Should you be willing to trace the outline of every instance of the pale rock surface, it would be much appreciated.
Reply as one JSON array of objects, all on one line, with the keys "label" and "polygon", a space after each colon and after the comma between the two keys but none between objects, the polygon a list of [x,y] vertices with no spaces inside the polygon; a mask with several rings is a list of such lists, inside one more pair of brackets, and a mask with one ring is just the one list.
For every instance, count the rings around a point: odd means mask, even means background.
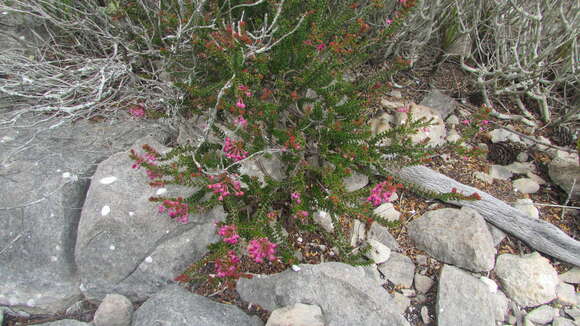
[{"label": "pale rock surface", "polygon": [[378,269],[384,276],[388,280],[395,284],[409,289],[412,285],[414,276],[415,266],[411,259],[404,255],[399,253],[393,252],[390,258],[385,263],[378,265]]},{"label": "pale rock surface", "polygon": [[257,177],[263,186],[266,184],[264,179],[268,176],[277,181],[282,181],[285,177],[284,170],[284,166],[278,154],[276,153],[269,157],[261,156],[254,158],[243,160],[240,165],[240,175],[247,175],[251,177]]},{"label": "pale rock surface", "polygon": [[529,156],[528,153],[524,152],[521,152],[517,155],[516,160],[519,162],[527,162],[529,160]]},{"label": "pale rock surface", "polygon": [[446,208],[427,212],[421,217],[411,222],[407,227],[410,238],[414,241],[417,247],[425,251],[438,260],[476,272],[487,271],[493,269],[496,250],[495,250],[492,237],[483,218],[476,210],[465,207],[461,209]]},{"label": "pale rock surface", "polygon": [[575,305],[579,304],[575,289],[573,285],[562,282],[560,282],[556,290],[557,298],[558,303],[565,305]]},{"label": "pale rock surface", "polygon": [[392,295],[394,302],[394,306],[395,310],[397,313],[402,315],[408,308],[411,304],[411,300],[406,296],[400,293],[396,292]]},{"label": "pale rock surface", "polygon": [[494,179],[492,176],[486,173],[479,171],[475,171],[473,174],[475,178],[479,179],[480,180],[489,184],[492,184]]},{"label": "pale rock surface", "polygon": [[366,231],[365,230],[365,225],[358,220],[354,219],[352,228],[351,235],[350,243],[352,247],[356,247],[361,244],[364,240]]},{"label": "pale rock surface", "polygon": [[558,313],[555,309],[547,305],[543,305],[531,311],[527,314],[525,318],[530,321],[534,323],[543,325],[551,322]]},{"label": "pale rock surface", "polygon": [[373,212],[374,214],[378,215],[387,221],[392,222],[400,221],[399,220],[401,213],[397,211],[394,207],[392,203],[384,203],[374,209]]},{"label": "pale rock surface", "polygon": [[572,320],[562,317],[557,317],[553,319],[552,326],[578,326]]},{"label": "pale rock surface", "polygon": [[487,226],[490,233],[492,237],[494,247],[496,247],[506,238],[507,234],[503,231],[500,229],[489,223],[487,223]]},{"label": "pale rock surface", "polygon": [[527,177],[533,180],[540,185],[545,185],[546,183],[546,181],[534,173],[533,172],[529,172],[525,174]]},{"label": "pale rock surface", "polygon": [[516,134],[504,129],[500,128],[493,130],[489,133],[491,137],[491,141],[494,143],[506,141],[519,142],[521,142],[521,138],[517,135]]},{"label": "pale rock surface", "polygon": [[[81,298],[80,283],[74,260],[74,249],[76,238],[77,226],[91,177],[98,163],[115,153],[125,151],[135,140],[150,134],[162,142],[168,138],[167,129],[158,124],[144,121],[125,121],[112,119],[106,123],[95,124],[87,120],[73,122],[49,115],[30,116],[26,114],[19,117],[17,122],[0,131],[0,208],[0,229],[0,304],[22,311],[42,314],[65,310]],[[5,119],[4,113],[0,113],[0,121]]]},{"label": "pale rock surface", "polygon": [[132,326],[152,325],[194,326],[211,326],[224,325],[247,326],[261,326],[265,324],[256,316],[251,317],[246,314],[236,306],[229,304],[224,304],[218,303],[207,298],[190,292],[176,285],[169,285],[146,301],[134,312]]},{"label": "pale rock surface", "polygon": [[498,289],[498,285],[491,279],[487,277],[483,276],[481,276],[480,279],[483,283],[487,285],[490,292],[491,293],[497,293]]},{"label": "pale rock surface", "polygon": [[558,158],[552,160],[548,166],[549,175],[553,182],[569,194],[573,188],[571,197],[574,201],[580,199],[580,166],[577,160],[575,161]]},{"label": "pale rock surface", "polygon": [[271,315],[266,324],[266,326],[325,326],[324,317],[319,306],[297,303],[296,304],[274,310]]},{"label": "pale rock surface", "polygon": [[329,213],[325,211],[319,210],[313,214],[313,220],[325,230],[328,232],[332,233],[334,230],[334,226],[332,222],[332,218],[330,214]]},{"label": "pale rock surface", "polygon": [[459,120],[457,116],[453,114],[449,116],[448,116],[446,120],[446,123],[452,126],[457,125],[459,124]]},{"label": "pale rock surface", "polygon": [[[432,124],[428,127],[420,129],[414,134],[410,136],[413,143],[418,143],[428,139],[428,146],[435,146],[444,144],[446,135],[446,130],[444,122],[438,113],[432,108],[412,103],[410,105],[389,101],[384,99],[380,102],[386,107],[391,108],[392,111],[396,111],[393,114],[385,113],[374,119],[370,122],[372,134],[376,135],[391,129],[392,127],[402,125],[406,123],[408,119],[408,114],[403,112],[396,112],[399,107],[408,107],[410,112],[415,120],[423,118],[427,121],[432,120]],[[390,139],[384,139],[381,144],[390,145]]]},{"label": "pale rock surface", "polygon": [[95,326],[130,326],[133,312],[133,306],[130,300],[121,295],[115,294],[108,294],[101,303],[95,313],[93,321]]},{"label": "pale rock surface", "polygon": [[539,217],[539,212],[537,208],[535,207],[533,201],[530,199],[526,198],[524,199],[519,199],[515,201],[517,202],[513,204],[513,207],[525,213],[528,217],[538,219]]},{"label": "pale rock surface", "polygon": [[427,293],[431,288],[434,282],[430,277],[423,275],[419,273],[416,273],[414,279],[414,286],[416,290],[420,293]]},{"label": "pale rock surface", "polygon": [[500,165],[491,165],[489,173],[493,178],[498,179],[505,180],[509,180],[513,175],[513,174],[509,169],[504,166]]},{"label": "pale rock surface", "polygon": [[514,162],[506,166],[506,168],[515,174],[526,174],[531,172],[531,173],[535,172],[535,166],[533,162]]},{"label": "pale rock surface", "polygon": [[580,308],[578,307],[574,307],[572,308],[564,309],[565,313],[569,316],[573,318],[576,323],[580,322]]},{"label": "pale rock surface", "polygon": [[519,305],[525,307],[534,307],[551,301],[556,298],[556,290],[559,280],[556,272],[547,259],[536,252],[520,257],[515,255],[507,254],[500,255],[497,259],[495,273],[502,283],[502,287],[507,295]]},{"label": "pale rock surface", "polygon": [[371,248],[367,254],[366,253],[367,258],[371,259],[376,264],[380,264],[385,262],[390,259],[391,253],[391,249],[386,246],[377,240],[372,239],[367,241]]},{"label": "pale rock surface", "polygon": [[559,275],[559,278],[564,282],[572,284],[580,284],[580,268],[578,267],[574,267],[568,271],[564,273]]},{"label": "pale rock surface", "polygon": [[495,317],[493,302],[492,298],[487,286],[478,279],[472,276],[468,273],[460,269],[450,265],[444,265],[440,274],[436,306],[438,326],[456,326],[460,325],[481,326],[495,326]]},{"label": "pale rock surface", "polygon": [[[218,241],[215,222],[225,221],[225,213],[222,206],[217,206],[206,213],[190,215],[188,224],[178,223],[164,214],[158,213],[158,203],[151,202],[149,198],[156,195],[159,189],[150,187],[144,171],[131,169],[132,162],[128,152],[120,152],[100,163],[93,177],[94,181],[114,176],[118,179],[112,183],[92,182],[87,193],[78,228],[75,252],[75,260],[81,280],[81,291],[90,300],[102,300],[108,293],[116,293],[124,295],[134,301],[144,300],[168,284],[190,264],[199,259],[206,253],[208,244]],[[162,153],[168,149],[150,138],[145,138],[138,141],[133,148],[140,153],[141,144],[148,144]],[[165,196],[186,196],[194,190],[184,187],[167,188]],[[106,214],[103,207],[108,207]]]},{"label": "pale rock surface", "polygon": [[540,188],[539,184],[533,180],[529,178],[521,178],[513,181],[513,185],[514,191],[517,191],[526,194],[536,193]]},{"label": "pale rock surface", "polygon": [[243,300],[257,304],[268,310],[272,310],[297,303],[307,303],[319,306],[323,312],[327,326],[352,325],[401,326],[409,326],[408,322],[398,313],[393,299],[373,278],[369,277],[365,269],[340,263],[325,263],[316,265],[301,264],[299,271],[285,271],[281,273],[269,275],[256,275],[251,279],[241,278],[237,283],[237,290]]},{"label": "pale rock surface", "polygon": [[498,291],[491,294],[492,305],[494,308],[494,317],[496,321],[505,321],[507,318],[509,310],[509,300],[506,296],[502,291]]},{"label": "pale rock surface", "polygon": [[364,174],[359,173],[355,171],[353,171],[351,175],[346,177],[343,179],[343,183],[347,192],[352,192],[361,189],[367,185],[369,181],[368,176]]},{"label": "pale rock surface", "polygon": [[367,234],[367,239],[372,239],[376,240],[390,248],[392,250],[396,251],[400,250],[400,247],[396,240],[389,232],[387,228],[377,222],[373,222]]},{"label": "pale rock surface", "polygon": [[452,114],[455,109],[457,104],[455,100],[451,97],[443,93],[437,89],[433,89],[421,100],[420,105],[432,108],[444,119],[448,118],[449,115]]},{"label": "pale rock surface", "polygon": [[446,141],[451,143],[454,142],[455,142],[461,139],[461,135],[459,134],[455,128],[455,126],[452,126],[450,130],[447,132]]},{"label": "pale rock surface", "polygon": [[431,317],[430,319],[428,308],[425,306],[424,305],[421,309],[420,313],[423,323],[427,325],[428,324],[431,322]]}]

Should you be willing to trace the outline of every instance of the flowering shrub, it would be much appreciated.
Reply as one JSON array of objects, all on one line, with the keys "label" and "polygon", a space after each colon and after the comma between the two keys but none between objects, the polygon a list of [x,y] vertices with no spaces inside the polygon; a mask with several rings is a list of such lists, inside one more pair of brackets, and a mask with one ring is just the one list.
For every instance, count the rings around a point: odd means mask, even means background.
[{"label": "flowering shrub", "polygon": [[[410,139],[414,133],[429,127],[431,121],[415,120],[406,108],[398,111],[410,115],[405,124],[373,136],[367,123],[370,108],[378,104],[380,98],[389,87],[389,76],[407,63],[404,59],[393,60],[383,69],[359,78],[352,76],[356,67],[366,64],[373,48],[382,42],[387,42],[400,21],[413,9],[414,1],[398,1],[399,10],[396,16],[382,25],[372,26],[364,20],[379,2],[373,1],[365,5],[352,1],[336,6],[322,0],[289,0],[248,2],[236,1],[218,1],[207,4],[203,18],[198,23],[204,26],[192,40],[195,48],[196,69],[201,72],[196,80],[181,79],[179,71],[171,72],[177,86],[186,94],[183,106],[184,113],[205,119],[202,135],[195,146],[183,145],[164,155],[157,155],[148,147],[145,155],[131,154],[137,165],[151,171],[152,187],[172,183],[198,187],[189,198],[151,198],[162,203],[162,211],[168,210],[169,216],[184,222],[188,213],[202,212],[222,204],[227,213],[226,224],[219,226],[218,234],[224,239],[210,247],[218,277],[241,277],[238,269],[241,255],[247,254],[256,263],[279,261],[291,264],[297,260],[284,230],[291,228],[307,232],[317,232],[338,250],[338,259],[355,265],[372,263],[364,256],[367,249],[354,251],[338,227],[330,234],[314,223],[313,217],[317,211],[329,212],[335,225],[340,218],[363,218],[387,223],[372,212],[372,208],[388,201],[402,185],[394,183],[388,169],[423,162],[439,149],[425,147],[423,143],[413,144]],[[254,159],[277,161],[283,177],[276,178],[266,173],[260,178],[243,175],[245,164],[257,164]],[[356,172],[368,175],[372,185],[352,192],[346,190],[343,180]],[[177,67],[187,65],[187,60],[173,53]],[[165,28],[172,30],[172,20],[169,16]],[[444,196],[466,198],[453,192]]]}]

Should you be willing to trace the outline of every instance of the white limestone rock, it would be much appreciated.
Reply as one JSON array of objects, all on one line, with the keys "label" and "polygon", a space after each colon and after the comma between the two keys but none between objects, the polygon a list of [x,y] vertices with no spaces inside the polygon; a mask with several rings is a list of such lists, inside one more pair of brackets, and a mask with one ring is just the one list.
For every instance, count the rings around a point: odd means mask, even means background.
[{"label": "white limestone rock", "polygon": [[93,323],[97,326],[130,326],[133,312],[133,306],[130,300],[124,296],[117,294],[108,294],[98,308],[94,316]]},{"label": "white limestone rock", "polygon": [[542,257],[539,253],[536,252],[520,257],[516,255],[506,254],[500,255],[497,259],[495,270],[496,274],[500,280],[503,288],[506,294],[519,305],[525,307],[532,307],[547,303],[556,298],[556,289],[559,283],[557,273],[546,258]]},{"label": "white limestone rock", "polygon": [[401,213],[397,211],[394,207],[392,203],[384,203],[374,209],[373,213],[381,217],[387,221],[392,222],[398,222],[400,217]]},{"label": "white limestone rock", "polygon": [[391,253],[391,249],[386,246],[377,240],[372,239],[367,241],[371,248],[367,254],[367,258],[372,259],[375,264],[381,264],[385,262],[390,259]]},{"label": "white limestone rock", "polygon": [[324,317],[321,308],[316,305],[311,305],[299,303],[295,303],[294,305],[284,307],[273,310],[270,317],[265,326],[325,326]]},{"label": "white limestone rock", "polygon": [[540,188],[539,184],[533,180],[529,178],[521,178],[513,181],[513,186],[514,190],[522,193],[527,194],[536,193]]},{"label": "white limestone rock", "polygon": [[542,325],[550,323],[558,313],[555,309],[547,305],[543,305],[531,311],[526,315],[525,319],[537,324],[541,324]]}]

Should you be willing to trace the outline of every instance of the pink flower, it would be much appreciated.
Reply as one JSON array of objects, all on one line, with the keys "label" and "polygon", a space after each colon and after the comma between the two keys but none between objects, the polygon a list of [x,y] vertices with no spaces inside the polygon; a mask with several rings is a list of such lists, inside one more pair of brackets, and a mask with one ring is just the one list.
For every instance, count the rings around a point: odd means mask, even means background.
[{"label": "pink flower", "polygon": [[244,117],[240,115],[235,119],[234,123],[240,126],[240,127],[244,127],[246,126],[248,122]]},{"label": "pink flower", "polygon": [[221,278],[228,277],[235,277],[239,276],[238,271],[240,259],[239,258],[234,251],[229,251],[225,259],[218,259],[215,261],[216,271],[216,275]]},{"label": "pink flower", "polygon": [[224,225],[219,229],[218,234],[223,237],[224,237],[224,242],[231,244],[236,244],[240,238],[240,236],[236,233],[237,229],[235,225]]},{"label": "pink flower", "polygon": [[241,98],[240,97],[236,103],[236,107],[240,108],[241,109],[247,108],[246,107],[246,106]]},{"label": "pink flower", "polygon": [[[218,195],[218,200],[222,201],[226,197],[232,194],[239,197],[244,195],[244,191],[241,191],[241,187],[240,182],[228,176],[222,176],[218,182],[206,186],[210,189],[212,189],[214,194]],[[210,180],[214,181],[215,177],[210,177]]]},{"label": "pink flower", "polygon": [[271,261],[274,261],[278,258],[275,256],[277,244],[272,243],[266,238],[262,238],[255,240],[251,240],[247,249],[249,255],[255,262],[259,263],[263,263],[265,258]]},{"label": "pink flower", "polygon": [[239,161],[246,158],[248,156],[248,152],[243,149],[243,141],[233,141],[228,137],[226,137],[224,146],[223,151],[225,153],[226,157],[235,161]]},{"label": "pink flower", "polygon": [[385,22],[386,22],[387,25],[389,25],[393,23],[393,20],[389,18],[387,18]]},{"label": "pink flower", "polygon": [[407,107],[399,107],[401,108],[397,108],[397,112],[405,113],[409,112],[409,108]]},{"label": "pink flower", "polygon": [[[140,156],[134,152],[133,153],[137,158],[135,162],[132,166],[133,169],[139,169],[142,165],[144,163],[148,164],[152,166],[156,166],[156,159],[157,159],[153,154],[149,153],[146,154],[142,156]],[[163,176],[159,173],[149,169],[147,169],[146,172],[147,176],[151,179],[155,179],[160,177]]]},{"label": "pink flower", "polygon": [[371,202],[374,206],[378,206],[383,203],[392,201],[390,200],[397,188],[391,185],[387,181],[383,181],[375,186],[372,190],[370,195],[367,199],[367,201]]},{"label": "pink flower", "polygon": [[308,212],[304,210],[299,210],[301,211],[298,211],[294,217],[295,218],[301,218],[299,219],[305,218],[309,216],[309,213]]},{"label": "pink flower", "polygon": [[488,120],[482,120],[481,123],[483,125],[487,125],[491,122]]},{"label": "pink flower", "polygon": [[141,118],[145,116],[145,110],[142,104],[137,104],[129,109],[129,113],[134,117],[139,118]]},{"label": "pink flower", "polygon": [[162,204],[159,208],[159,213],[163,213],[167,210],[168,215],[172,218],[174,218],[179,222],[185,224],[189,222],[189,209],[188,204],[182,202],[183,198],[178,198],[175,200],[164,200]]},{"label": "pink flower", "polygon": [[249,87],[245,85],[242,85],[238,86],[238,89],[242,91],[248,91],[249,89]]},{"label": "pink flower", "polygon": [[398,1],[402,4],[404,4],[408,1],[406,0],[400,0]]},{"label": "pink flower", "polygon": [[323,43],[321,43],[317,45],[316,48],[319,51],[321,51],[325,49],[326,47],[327,46]]},{"label": "pink flower", "polygon": [[300,204],[301,202],[300,196],[301,197],[300,193],[296,192],[295,192],[291,194],[291,199],[295,201],[296,201],[297,204]]},{"label": "pink flower", "polygon": [[470,124],[470,120],[466,119],[464,120],[462,120],[461,123],[465,125],[469,125]]}]

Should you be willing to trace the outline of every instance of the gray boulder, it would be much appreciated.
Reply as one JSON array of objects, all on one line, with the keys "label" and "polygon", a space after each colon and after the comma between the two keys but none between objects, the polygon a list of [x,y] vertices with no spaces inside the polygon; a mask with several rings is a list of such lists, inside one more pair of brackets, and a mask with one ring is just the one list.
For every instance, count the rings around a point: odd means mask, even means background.
[{"label": "gray boulder", "polygon": [[[186,197],[190,189],[174,188],[161,189],[150,187],[144,171],[131,169],[132,161],[126,151],[114,155],[100,164],[93,177],[93,181],[87,195],[78,229],[75,257],[81,279],[81,289],[87,298],[101,301],[107,293],[116,293],[124,295],[133,301],[144,300],[162,288],[173,279],[187,266],[207,253],[207,245],[218,240],[215,230],[215,222],[224,220],[225,214],[221,205],[204,214],[189,215],[189,224],[182,224],[157,211],[158,203],[149,202],[149,197],[161,194],[170,197],[178,195]],[[151,139],[146,138],[135,144],[134,149],[139,153],[141,144],[146,143],[162,152],[168,150]]]},{"label": "gray boulder", "polygon": [[427,212],[421,217],[410,223],[408,227],[409,235],[418,248],[425,251],[435,258],[446,263],[451,264],[476,272],[489,271],[494,267],[495,250],[493,240],[484,220],[478,212],[472,209],[465,207],[461,209],[446,208]]},{"label": "gray boulder", "polygon": [[367,234],[367,239],[371,239],[376,240],[388,247],[392,250],[396,251],[400,250],[400,247],[396,240],[390,233],[387,228],[377,222],[373,222]]},{"label": "gray boulder", "polygon": [[520,257],[515,255],[507,254],[500,255],[497,260],[495,272],[502,284],[505,293],[520,306],[527,307],[537,306],[551,301],[556,298],[556,290],[559,283],[559,279],[557,273],[546,258],[536,252]]},{"label": "gray boulder", "polygon": [[0,141],[0,220],[0,273],[2,280],[0,284],[0,304],[33,313],[49,313],[63,310],[80,299],[79,280],[74,262],[74,251],[77,227],[90,177],[96,168],[96,164],[114,153],[127,149],[135,139],[153,133],[162,140],[168,137],[161,125],[140,121],[113,121],[95,124],[84,120],[73,123],[44,116],[33,117],[21,116],[15,125],[6,130]]},{"label": "gray boulder", "polygon": [[551,161],[548,167],[549,175],[553,182],[557,184],[561,188],[569,194],[572,191],[571,199],[576,200],[580,200],[580,166],[578,161],[574,161],[560,158],[556,158]]},{"label": "gray boulder", "polygon": [[420,104],[421,105],[435,109],[444,120],[455,110],[457,104],[455,100],[440,91],[436,89],[433,89],[424,97]]},{"label": "gray boulder", "polygon": [[223,304],[215,302],[205,297],[191,293],[176,285],[169,285],[163,290],[154,295],[134,312],[132,326],[155,325],[188,326],[261,326],[265,324],[257,317],[251,317],[246,314],[236,306]]},{"label": "gray boulder", "polygon": [[399,285],[405,288],[410,288],[413,283],[415,269],[415,265],[410,258],[404,255],[399,253],[393,252],[385,263],[377,265],[379,270],[384,276],[386,279],[390,281],[396,285]]},{"label": "gray boulder", "polygon": [[273,310],[298,303],[310,304],[319,306],[323,311],[327,326],[346,326],[371,325],[382,326],[409,325],[407,321],[396,312],[397,308],[393,299],[374,279],[368,276],[365,268],[352,266],[335,262],[316,265],[302,264],[297,272],[290,270],[278,274],[268,275],[256,275],[251,279],[240,279],[237,284],[237,290],[243,300],[261,305],[264,309]]},{"label": "gray boulder", "polygon": [[101,303],[94,315],[93,322],[96,326],[130,326],[133,312],[133,304],[126,297],[116,294],[108,294]]},{"label": "gray boulder", "polygon": [[297,303],[292,306],[277,309],[272,312],[270,317],[267,322],[266,326],[324,326],[324,317],[320,308],[315,305],[308,305]]},{"label": "gray boulder", "polygon": [[440,276],[436,307],[438,323],[439,326],[455,326],[459,325],[482,326],[495,326],[495,309],[493,306],[494,301],[491,296],[488,286],[478,279],[463,271],[453,266],[445,265],[443,268]]}]

